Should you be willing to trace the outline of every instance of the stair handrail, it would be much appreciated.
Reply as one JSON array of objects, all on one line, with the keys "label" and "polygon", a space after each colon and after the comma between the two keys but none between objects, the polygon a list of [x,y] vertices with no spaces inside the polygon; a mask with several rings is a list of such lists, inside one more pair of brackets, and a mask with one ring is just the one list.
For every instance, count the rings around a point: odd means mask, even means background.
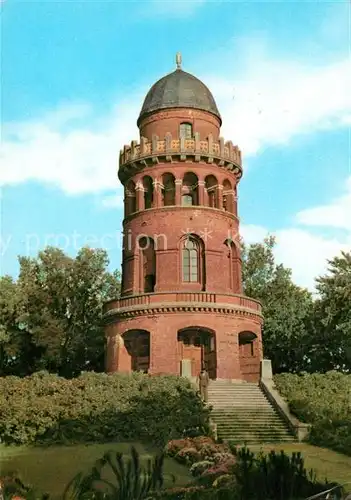
[{"label": "stair handrail", "polygon": [[342,485],[338,485],[331,488],[322,492],[316,494],[305,499],[306,500],[351,500],[351,494],[349,494],[345,497],[343,496],[334,497],[336,496],[329,496],[334,492],[338,492],[342,495],[344,494],[344,486],[351,484],[351,482],[347,482],[349,483],[345,483]]}]

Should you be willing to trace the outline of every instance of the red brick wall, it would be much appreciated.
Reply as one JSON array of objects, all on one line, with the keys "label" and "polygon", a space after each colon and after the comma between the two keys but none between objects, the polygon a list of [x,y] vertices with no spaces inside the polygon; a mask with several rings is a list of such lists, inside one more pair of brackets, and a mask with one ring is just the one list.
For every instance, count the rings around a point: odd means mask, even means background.
[{"label": "red brick wall", "polygon": [[[260,340],[260,323],[254,319],[213,312],[180,312],[174,313],[161,313],[154,315],[137,316],[122,320],[109,326],[108,335],[113,336],[122,335],[129,330],[142,329],[150,332],[150,374],[169,373],[180,374],[180,354],[178,350],[177,334],[179,330],[192,327],[200,327],[214,331],[215,339],[217,363],[217,378],[239,379],[244,378],[248,380],[258,380],[259,372],[245,374],[241,372],[239,348],[239,333],[243,331],[251,331],[258,336],[255,357],[258,364],[262,354],[262,348]],[[108,357],[107,371],[130,371],[130,358],[125,348],[120,346],[118,355]]]},{"label": "red brick wall", "polygon": [[237,283],[236,288],[230,289],[228,277],[231,267],[228,249],[225,242],[229,235],[237,235],[238,229],[238,220],[225,212],[215,209],[196,207],[165,207],[161,209],[151,209],[140,212],[125,222],[124,227],[124,232],[131,235],[129,241],[131,245],[124,250],[123,258],[126,278],[123,282],[122,294],[137,293],[141,292],[139,275],[140,261],[137,239],[141,235],[147,235],[154,239],[156,247],[157,274],[155,291],[192,290],[201,290],[201,284],[181,283],[181,241],[187,230],[197,235],[204,241],[205,247],[206,277],[206,291],[228,293],[241,293],[241,284],[234,278],[241,272],[239,259],[236,268],[233,269],[234,277],[233,283]]},{"label": "red brick wall", "polygon": [[210,133],[213,134],[214,140],[218,140],[220,129],[220,123],[218,118],[210,113],[194,109],[178,108],[156,112],[142,120],[140,124],[140,135],[151,140],[152,134],[156,134],[162,139],[167,133],[171,133],[173,138],[179,138],[179,124],[184,122],[192,124],[194,133],[199,132],[202,139],[207,138]]}]

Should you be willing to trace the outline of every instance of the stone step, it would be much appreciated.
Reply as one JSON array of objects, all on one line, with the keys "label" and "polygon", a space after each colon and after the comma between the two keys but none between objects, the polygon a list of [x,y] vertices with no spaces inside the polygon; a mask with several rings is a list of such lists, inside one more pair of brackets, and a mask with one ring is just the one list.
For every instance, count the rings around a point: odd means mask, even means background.
[{"label": "stone step", "polygon": [[217,424],[217,431],[218,437],[228,440],[233,440],[238,443],[277,442],[281,441],[292,442],[296,440],[287,424],[272,405],[257,383],[234,383],[226,381],[212,381],[209,386],[208,395],[208,403],[212,408],[211,414],[214,422]]},{"label": "stone step", "polygon": [[283,426],[262,425],[260,426],[245,426],[225,425],[221,423],[217,423],[220,424],[220,431],[222,432],[226,431],[227,432],[235,432],[240,433],[245,431],[249,432],[253,432],[259,434],[290,434],[288,430]]},{"label": "stone step", "polygon": [[249,436],[253,439],[257,439],[257,437],[264,438],[266,437],[271,439],[272,438],[279,440],[281,438],[291,438],[291,440],[294,440],[293,436],[286,432],[254,432],[250,430],[245,430],[243,429],[239,430],[223,429],[217,432],[220,437],[224,435],[237,438],[245,435]]}]

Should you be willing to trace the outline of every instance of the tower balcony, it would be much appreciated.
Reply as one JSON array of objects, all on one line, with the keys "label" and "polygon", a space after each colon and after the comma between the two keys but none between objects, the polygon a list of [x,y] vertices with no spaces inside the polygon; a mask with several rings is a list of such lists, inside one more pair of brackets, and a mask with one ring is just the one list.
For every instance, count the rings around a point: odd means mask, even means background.
[{"label": "tower balcony", "polygon": [[116,317],[131,317],[137,315],[147,315],[161,313],[170,313],[179,311],[190,312],[198,311],[203,312],[215,312],[223,314],[240,313],[244,315],[253,315],[259,318],[262,316],[261,305],[259,301],[239,294],[220,294],[204,292],[162,292],[158,293],[147,293],[125,297],[108,301],[104,306],[104,317],[108,322],[108,318]]},{"label": "tower balcony", "polygon": [[157,164],[161,162],[189,161],[190,160],[196,162],[204,161],[210,164],[215,164],[232,172],[239,178],[242,176],[242,163],[241,152],[238,147],[233,145],[232,141],[225,142],[221,136],[218,141],[214,140],[211,133],[205,140],[200,140],[200,133],[195,133],[194,138],[190,139],[180,138],[174,140],[169,132],[164,139],[160,139],[157,135],[154,134],[151,141],[142,137],[139,145],[136,141],[132,141],[130,146],[125,145],[123,150],[120,151],[118,176],[122,183],[129,178],[145,167]]}]

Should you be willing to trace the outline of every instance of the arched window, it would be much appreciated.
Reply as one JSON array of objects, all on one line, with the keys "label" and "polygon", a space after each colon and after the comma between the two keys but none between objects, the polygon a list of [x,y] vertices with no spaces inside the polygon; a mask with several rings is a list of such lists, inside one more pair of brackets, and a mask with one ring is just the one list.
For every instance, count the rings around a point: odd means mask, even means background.
[{"label": "arched window", "polygon": [[189,172],[184,175],[182,186],[182,206],[197,205],[198,203],[198,179],[195,173]]},{"label": "arched window", "polygon": [[125,187],[125,216],[127,216],[135,212],[136,212],[136,190],[135,183],[131,180],[130,180]]},{"label": "arched window", "polygon": [[151,177],[146,175],[143,179],[144,197],[144,208],[147,209],[152,208],[153,200],[153,181]]},{"label": "arched window", "polygon": [[174,206],[175,204],[175,179],[173,175],[169,173],[166,173],[162,175],[162,180],[163,186],[162,190],[163,206]]},{"label": "arched window", "polygon": [[218,182],[215,176],[211,175],[210,175],[205,178],[205,188],[207,193],[208,199],[208,205],[209,207],[218,208],[217,193],[217,188]]},{"label": "arched window", "polygon": [[234,213],[234,192],[231,184],[229,180],[227,178],[223,183],[223,209],[231,213]]},{"label": "arched window", "polygon": [[239,244],[235,242],[230,238],[225,241],[227,249],[228,263],[228,269],[227,273],[228,281],[228,285],[229,289],[235,293],[241,293],[241,268],[240,253],[237,246]]},{"label": "arched window", "polygon": [[181,123],[180,126],[180,138],[189,139],[190,139],[193,137],[192,124],[190,123]]},{"label": "arched window", "polygon": [[156,260],[155,245],[153,239],[149,237],[143,237],[138,240],[139,247],[141,251],[142,255],[141,264],[142,264],[141,275],[143,280],[142,287],[143,292],[147,293],[154,292],[156,281]]},{"label": "arched window", "polygon": [[197,243],[193,238],[189,237],[184,240],[182,252],[182,260],[183,282],[199,282],[199,249]]}]

